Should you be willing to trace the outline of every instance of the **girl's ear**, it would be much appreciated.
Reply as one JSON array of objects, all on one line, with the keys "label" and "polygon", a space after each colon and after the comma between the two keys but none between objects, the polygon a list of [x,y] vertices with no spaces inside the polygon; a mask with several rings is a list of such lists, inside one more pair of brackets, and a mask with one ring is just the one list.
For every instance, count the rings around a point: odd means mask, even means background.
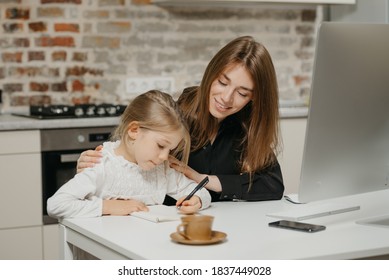
[{"label": "girl's ear", "polygon": [[139,122],[135,121],[133,121],[128,125],[127,132],[127,133],[130,138],[130,139],[134,140],[138,137],[140,129]]}]

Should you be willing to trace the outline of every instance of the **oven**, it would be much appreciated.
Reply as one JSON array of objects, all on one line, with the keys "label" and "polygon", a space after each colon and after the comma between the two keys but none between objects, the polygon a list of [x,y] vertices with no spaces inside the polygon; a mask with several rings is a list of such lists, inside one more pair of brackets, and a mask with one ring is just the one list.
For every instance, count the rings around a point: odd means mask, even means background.
[{"label": "oven", "polygon": [[48,216],[46,208],[47,204],[47,199],[53,195],[58,189],[76,174],[76,166],[80,153],[88,149],[93,149],[100,144],[109,139],[115,127],[113,126],[107,126],[105,127],[71,128],[65,129],[49,129],[41,130],[41,148],[42,170],[43,220],[43,224],[50,224],[57,223],[57,220]]}]

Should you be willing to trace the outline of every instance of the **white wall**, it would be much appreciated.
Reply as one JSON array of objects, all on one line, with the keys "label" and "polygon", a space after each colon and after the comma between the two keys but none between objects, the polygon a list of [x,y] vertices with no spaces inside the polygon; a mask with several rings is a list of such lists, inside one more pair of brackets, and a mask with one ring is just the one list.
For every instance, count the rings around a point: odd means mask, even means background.
[{"label": "white wall", "polygon": [[283,152],[279,155],[278,159],[281,166],[284,180],[285,188],[285,194],[293,193],[297,193],[299,184],[303,153],[307,120],[306,118],[292,118],[288,119],[281,119],[281,133],[283,140]]}]

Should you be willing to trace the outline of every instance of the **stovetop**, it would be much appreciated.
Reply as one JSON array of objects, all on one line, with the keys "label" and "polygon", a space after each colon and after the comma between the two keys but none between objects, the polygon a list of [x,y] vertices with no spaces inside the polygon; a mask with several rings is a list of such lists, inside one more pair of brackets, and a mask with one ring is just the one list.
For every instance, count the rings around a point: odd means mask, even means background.
[{"label": "stovetop", "polygon": [[57,119],[78,118],[82,118],[111,117],[120,116],[124,111],[126,107],[125,105],[109,104],[83,104],[81,105],[43,105],[39,106],[31,105],[29,108],[29,112],[24,114],[20,113],[14,114],[14,115],[32,118],[39,119]]}]

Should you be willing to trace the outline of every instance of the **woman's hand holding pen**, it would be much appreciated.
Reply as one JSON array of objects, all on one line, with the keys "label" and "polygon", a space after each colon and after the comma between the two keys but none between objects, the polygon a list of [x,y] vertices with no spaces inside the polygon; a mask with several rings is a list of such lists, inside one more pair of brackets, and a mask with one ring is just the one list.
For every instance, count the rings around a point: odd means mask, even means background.
[{"label": "woman's hand holding pen", "polygon": [[187,197],[183,197],[177,200],[176,205],[178,207],[179,207],[180,212],[186,214],[191,214],[195,213],[200,209],[202,205],[201,200],[197,195],[193,195],[189,200],[185,200],[186,198]]},{"label": "woman's hand holding pen", "polygon": [[191,179],[198,183],[202,180],[207,176],[209,177],[209,181],[205,188],[216,192],[221,192],[222,190],[221,184],[217,176],[208,175],[199,173],[179,160],[172,156],[169,156],[169,161],[170,167],[183,174],[190,179]]}]

